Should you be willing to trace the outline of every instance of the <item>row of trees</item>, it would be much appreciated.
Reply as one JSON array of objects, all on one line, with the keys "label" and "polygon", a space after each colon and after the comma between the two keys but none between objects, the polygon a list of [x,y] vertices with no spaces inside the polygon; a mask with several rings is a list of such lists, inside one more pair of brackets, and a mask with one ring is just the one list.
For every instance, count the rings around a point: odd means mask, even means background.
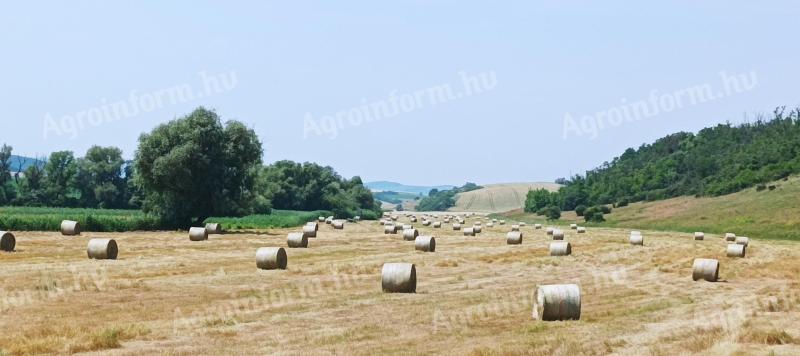
[{"label": "row of trees", "polygon": [[455,206],[456,200],[456,195],[460,193],[483,188],[474,183],[468,182],[463,185],[464,186],[448,190],[439,191],[438,189],[431,189],[427,197],[422,198],[417,205],[416,210],[421,211],[445,211],[449,208]]},{"label": "row of trees", "polygon": [[344,180],[331,168],[309,163],[301,164],[289,161],[281,161],[267,167],[262,164],[263,147],[254,131],[237,121],[222,122],[216,113],[201,107],[184,117],[161,125],[139,137],[139,145],[133,161],[123,161],[121,149],[113,147],[91,147],[84,157],[77,158],[69,151],[54,152],[39,164],[32,164],[20,175],[12,176],[10,160],[12,149],[5,145],[0,150],[0,205],[12,204],[16,205],[99,208],[137,208],[161,218],[165,225],[183,227],[200,224],[209,216],[241,216],[256,213],[269,213],[272,208],[300,210],[329,210],[341,217],[360,215],[366,217],[377,216],[380,210],[359,177]]}]

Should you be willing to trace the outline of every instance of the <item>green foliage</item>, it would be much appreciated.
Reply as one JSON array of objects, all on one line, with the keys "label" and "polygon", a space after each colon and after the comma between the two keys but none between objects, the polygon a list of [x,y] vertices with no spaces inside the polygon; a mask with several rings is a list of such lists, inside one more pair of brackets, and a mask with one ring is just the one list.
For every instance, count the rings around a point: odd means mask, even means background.
[{"label": "green foliage", "polygon": [[261,165],[262,147],[254,131],[235,121],[230,121],[223,126],[215,112],[200,107],[187,116],[159,126],[149,133],[141,135],[135,158],[134,182],[137,188],[141,189],[143,210],[158,216],[170,224],[186,227],[204,221],[207,217],[216,215],[241,216],[254,212],[260,201],[255,186],[258,170]]},{"label": "green foliage", "polygon": [[545,215],[548,220],[558,220],[561,216],[561,211],[559,207],[557,206],[553,205],[545,208]]},{"label": "green foliage", "polygon": [[584,216],[584,214],[587,209],[588,208],[584,205],[579,205],[575,207],[575,211],[578,217],[579,216]]},{"label": "green foliage", "polygon": [[615,207],[624,207],[628,205],[629,204],[629,200],[626,198],[622,198],[622,199],[618,201],[615,205]]},{"label": "green foliage", "polygon": [[378,200],[386,202],[392,204],[400,204],[404,200],[417,200],[421,198],[416,195],[411,193],[407,193],[390,191],[382,191],[380,192],[373,192],[373,197]]},{"label": "green foliage", "polygon": [[587,209],[584,213],[584,218],[586,222],[601,222],[605,221],[603,214],[604,214],[603,206],[595,206]]},{"label": "green foliage", "polygon": [[529,190],[526,196],[524,207],[524,212],[537,212],[546,207],[553,206],[560,206],[561,198],[557,192],[551,192],[543,188],[539,188],[541,189]]},{"label": "green foliage", "polygon": [[11,156],[13,148],[5,144],[0,149],[0,205],[6,205],[16,197],[16,190],[11,179]]},{"label": "green foliage", "polygon": [[88,209],[64,208],[22,207],[0,207],[0,225],[5,229],[17,231],[59,231],[61,220],[74,220],[80,222],[84,231],[107,232],[121,232],[143,230],[156,230],[169,228],[162,224],[158,218],[146,215],[138,210]]},{"label": "green foliage", "polygon": [[470,182],[467,182],[461,187],[448,190],[431,189],[428,196],[421,199],[420,200],[416,208],[419,211],[444,211],[456,205],[456,195],[459,193],[466,192],[483,188],[483,187]]},{"label": "green foliage", "polygon": [[323,210],[313,211],[303,211],[281,210],[274,209],[270,215],[263,214],[240,217],[210,217],[205,220],[205,223],[221,223],[225,229],[255,229],[282,228],[298,226],[304,225],[307,221],[315,221],[320,216],[331,216],[332,212]]}]

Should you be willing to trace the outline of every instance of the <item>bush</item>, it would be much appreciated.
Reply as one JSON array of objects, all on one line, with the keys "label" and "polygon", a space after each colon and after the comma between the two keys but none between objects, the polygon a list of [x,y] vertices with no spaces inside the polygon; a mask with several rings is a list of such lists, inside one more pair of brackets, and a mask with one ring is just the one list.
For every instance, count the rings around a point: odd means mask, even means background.
[{"label": "bush", "polygon": [[561,211],[559,207],[555,206],[550,206],[544,209],[546,209],[546,216],[548,220],[557,220],[559,219],[561,215]]},{"label": "bush", "polygon": [[612,210],[611,207],[610,207],[606,205],[601,205],[600,204],[599,209],[603,214],[606,214],[611,213]]},{"label": "bush", "polygon": [[624,207],[628,205],[629,204],[629,200],[626,198],[624,198],[622,199],[616,203],[616,207]]},{"label": "bush", "polygon": [[543,216],[547,214],[548,208],[546,207],[542,207],[544,208],[539,209],[536,211],[536,215]]},{"label": "bush", "polygon": [[764,184],[758,184],[756,187],[756,191],[762,191],[767,189],[766,185]]},{"label": "bush", "polygon": [[584,214],[587,208],[585,205],[579,205],[575,207],[575,211],[578,217],[579,216],[584,216]]},{"label": "bush", "polygon": [[604,217],[603,216],[603,210],[599,207],[593,207],[588,209],[587,209],[584,214],[584,218],[586,222],[601,222],[605,221]]}]

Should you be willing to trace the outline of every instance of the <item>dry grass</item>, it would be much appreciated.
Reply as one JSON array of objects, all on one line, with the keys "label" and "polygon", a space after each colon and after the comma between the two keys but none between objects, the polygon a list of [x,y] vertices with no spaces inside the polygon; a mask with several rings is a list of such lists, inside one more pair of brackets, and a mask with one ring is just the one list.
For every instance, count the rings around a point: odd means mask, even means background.
[{"label": "dry grass", "polygon": [[458,194],[455,207],[451,208],[452,211],[473,211],[497,213],[522,208],[529,190],[544,188],[553,191],[557,190],[560,185],[553,183],[543,183],[513,183],[485,185],[482,189],[472,191]]},{"label": "dry grass", "polygon": [[[413,244],[396,235],[384,235],[377,222],[361,222],[336,231],[325,225],[307,249],[286,249],[290,260],[286,271],[262,271],[255,269],[255,249],[265,246],[285,246],[286,229],[212,236],[208,242],[190,242],[184,232],[94,234],[69,239],[54,233],[17,233],[17,252],[0,254],[0,354],[58,354],[92,352],[129,355],[150,354],[381,354],[438,353],[484,355],[665,354],[800,354],[800,273],[800,250],[795,242],[754,241],[746,259],[725,259],[725,241],[710,234],[705,241],[694,241],[690,234],[645,231],[646,245],[638,248],[627,244],[628,230],[591,228],[581,236],[564,229],[573,247],[573,256],[549,257],[545,232],[526,227],[523,245],[505,245],[506,226],[486,227],[478,237],[465,237],[458,231],[420,226],[421,232],[437,237],[437,253],[414,252]],[[531,319],[533,293],[537,284],[578,283],[583,288],[583,320],[566,322],[541,322]],[[383,262],[415,262],[419,279],[417,294],[383,294],[380,289],[380,270]],[[89,237],[110,236],[119,242],[121,259],[114,261],[87,260],[84,250]],[[722,263],[720,283],[692,282],[691,263],[695,257],[718,258]]]}]

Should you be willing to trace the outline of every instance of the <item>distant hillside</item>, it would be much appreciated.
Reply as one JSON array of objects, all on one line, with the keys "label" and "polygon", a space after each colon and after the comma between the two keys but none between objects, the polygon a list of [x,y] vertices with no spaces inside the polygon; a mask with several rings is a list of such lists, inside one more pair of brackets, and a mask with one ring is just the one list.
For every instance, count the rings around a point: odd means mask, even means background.
[{"label": "distant hillside", "polygon": [[448,210],[453,211],[498,212],[503,212],[522,208],[529,190],[542,188],[555,191],[561,186],[555,183],[539,182],[532,183],[512,183],[484,185],[484,187],[480,189],[458,194],[455,206]]},{"label": "distant hillside", "polygon": [[11,155],[10,160],[10,166],[11,164],[10,170],[13,172],[19,172],[23,171],[28,168],[28,167],[38,163],[39,166],[43,166],[44,162],[37,160],[32,158],[14,155]]},{"label": "distant hillside", "polygon": [[448,190],[455,188],[451,185],[429,186],[412,186],[394,182],[384,181],[377,181],[375,182],[371,182],[365,183],[365,186],[374,192],[377,191],[389,191],[401,193],[408,193],[416,195],[420,194],[427,195],[431,189]]}]

